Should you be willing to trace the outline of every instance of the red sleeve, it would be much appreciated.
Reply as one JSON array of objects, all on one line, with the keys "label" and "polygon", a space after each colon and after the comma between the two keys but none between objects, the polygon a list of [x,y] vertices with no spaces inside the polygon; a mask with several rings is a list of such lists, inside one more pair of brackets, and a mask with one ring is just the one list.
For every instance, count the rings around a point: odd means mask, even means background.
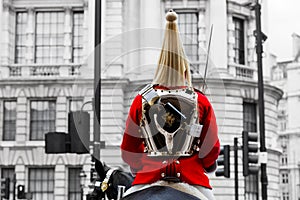
[{"label": "red sleeve", "polygon": [[200,145],[199,158],[201,159],[204,169],[210,168],[210,167],[214,165],[218,157],[220,149],[220,145],[218,137],[218,131],[215,114],[213,109],[208,99],[203,94],[199,93],[198,94],[198,101],[199,117],[199,121],[203,126],[200,138]]},{"label": "red sleeve", "polygon": [[121,149],[122,159],[128,164],[129,164],[133,171],[135,171],[141,168],[142,167],[141,163],[141,159],[142,155],[144,152],[144,148],[143,139],[141,138],[140,127],[139,125],[142,114],[142,96],[138,95],[134,100],[130,108],[130,109],[126,123],[126,125],[123,138],[121,145]]}]

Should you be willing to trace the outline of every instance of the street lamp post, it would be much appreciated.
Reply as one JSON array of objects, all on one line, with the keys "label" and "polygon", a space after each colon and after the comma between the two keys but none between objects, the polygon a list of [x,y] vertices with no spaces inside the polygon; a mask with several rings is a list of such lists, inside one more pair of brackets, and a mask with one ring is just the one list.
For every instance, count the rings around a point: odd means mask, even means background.
[{"label": "street lamp post", "polygon": [[264,96],[264,88],[262,64],[262,58],[263,48],[262,44],[267,38],[267,36],[262,32],[261,27],[261,6],[259,2],[259,0],[253,0],[250,2],[243,5],[252,8],[250,9],[255,11],[256,27],[256,29],[254,33],[256,40],[256,48],[258,76],[258,95],[259,117],[259,122],[260,144],[260,158],[261,168],[260,166],[261,172],[261,188],[262,200],[267,200],[267,187],[268,183],[267,174],[267,152],[265,140],[265,119]]},{"label": "street lamp post", "polygon": [[264,88],[263,77],[262,62],[262,58],[263,48],[262,43],[266,38],[266,36],[262,33],[261,28],[261,6],[258,1],[259,0],[256,0],[254,7],[255,12],[256,24],[256,30],[255,34],[256,38],[256,52],[257,56],[258,78],[258,93],[259,99],[258,97],[259,111],[259,120],[260,142],[260,150],[261,158],[261,172],[262,200],[267,200],[267,187],[268,183],[267,174],[267,151],[265,141],[265,118],[264,97]]},{"label": "street lamp post", "polygon": [[94,130],[93,128],[94,135],[93,156],[94,159],[99,159],[100,161],[100,126],[101,118],[100,120],[101,112],[101,60],[101,0],[95,0],[95,43],[94,48],[95,46],[94,55],[94,89],[95,93],[94,98]]}]

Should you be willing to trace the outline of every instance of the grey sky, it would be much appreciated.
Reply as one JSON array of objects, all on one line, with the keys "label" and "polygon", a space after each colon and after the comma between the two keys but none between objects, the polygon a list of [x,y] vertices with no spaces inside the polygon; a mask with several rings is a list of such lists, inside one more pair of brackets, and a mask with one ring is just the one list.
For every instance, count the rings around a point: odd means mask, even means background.
[{"label": "grey sky", "polygon": [[270,51],[278,57],[278,61],[288,60],[292,58],[292,36],[291,38],[292,33],[296,33],[300,35],[300,0],[268,0],[268,5],[269,9],[268,12],[269,20],[268,18],[269,24],[269,31],[267,32],[265,31],[268,36],[269,48]]}]

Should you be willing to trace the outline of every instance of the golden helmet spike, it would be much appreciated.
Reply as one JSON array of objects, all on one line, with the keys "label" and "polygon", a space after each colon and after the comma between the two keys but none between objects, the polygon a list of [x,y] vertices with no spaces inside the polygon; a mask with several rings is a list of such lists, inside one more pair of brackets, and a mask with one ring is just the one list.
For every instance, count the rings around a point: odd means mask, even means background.
[{"label": "golden helmet spike", "polygon": [[177,21],[178,15],[171,9],[166,15],[166,28],[162,47],[157,68],[153,82],[153,84],[157,84],[162,85],[168,87],[185,86],[192,87],[191,78],[190,67],[184,52],[178,29]]}]

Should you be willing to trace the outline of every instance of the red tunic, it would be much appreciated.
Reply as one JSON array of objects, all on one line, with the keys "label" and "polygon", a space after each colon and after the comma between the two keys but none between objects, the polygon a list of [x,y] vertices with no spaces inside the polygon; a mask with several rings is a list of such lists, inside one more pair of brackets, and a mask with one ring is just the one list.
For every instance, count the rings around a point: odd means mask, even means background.
[{"label": "red tunic", "polygon": [[156,157],[149,157],[144,151],[145,146],[141,137],[140,121],[142,116],[142,95],[137,95],[132,103],[126,123],[126,126],[121,147],[122,157],[125,162],[128,163],[132,170],[136,175],[133,184],[149,184],[162,179],[162,173],[166,173],[166,170],[175,172],[182,182],[195,185],[199,185],[210,188],[209,180],[205,173],[205,170],[214,165],[219,153],[220,145],[217,133],[217,127],[216,120],[212,106],[204,94],[198,91],[196,91],[198,95],[198,103],[199,123],[203,125],[200,141],[200,151],[195,153],[189,157],[180,157],[177,159],[162,160],[162,158]]}]

